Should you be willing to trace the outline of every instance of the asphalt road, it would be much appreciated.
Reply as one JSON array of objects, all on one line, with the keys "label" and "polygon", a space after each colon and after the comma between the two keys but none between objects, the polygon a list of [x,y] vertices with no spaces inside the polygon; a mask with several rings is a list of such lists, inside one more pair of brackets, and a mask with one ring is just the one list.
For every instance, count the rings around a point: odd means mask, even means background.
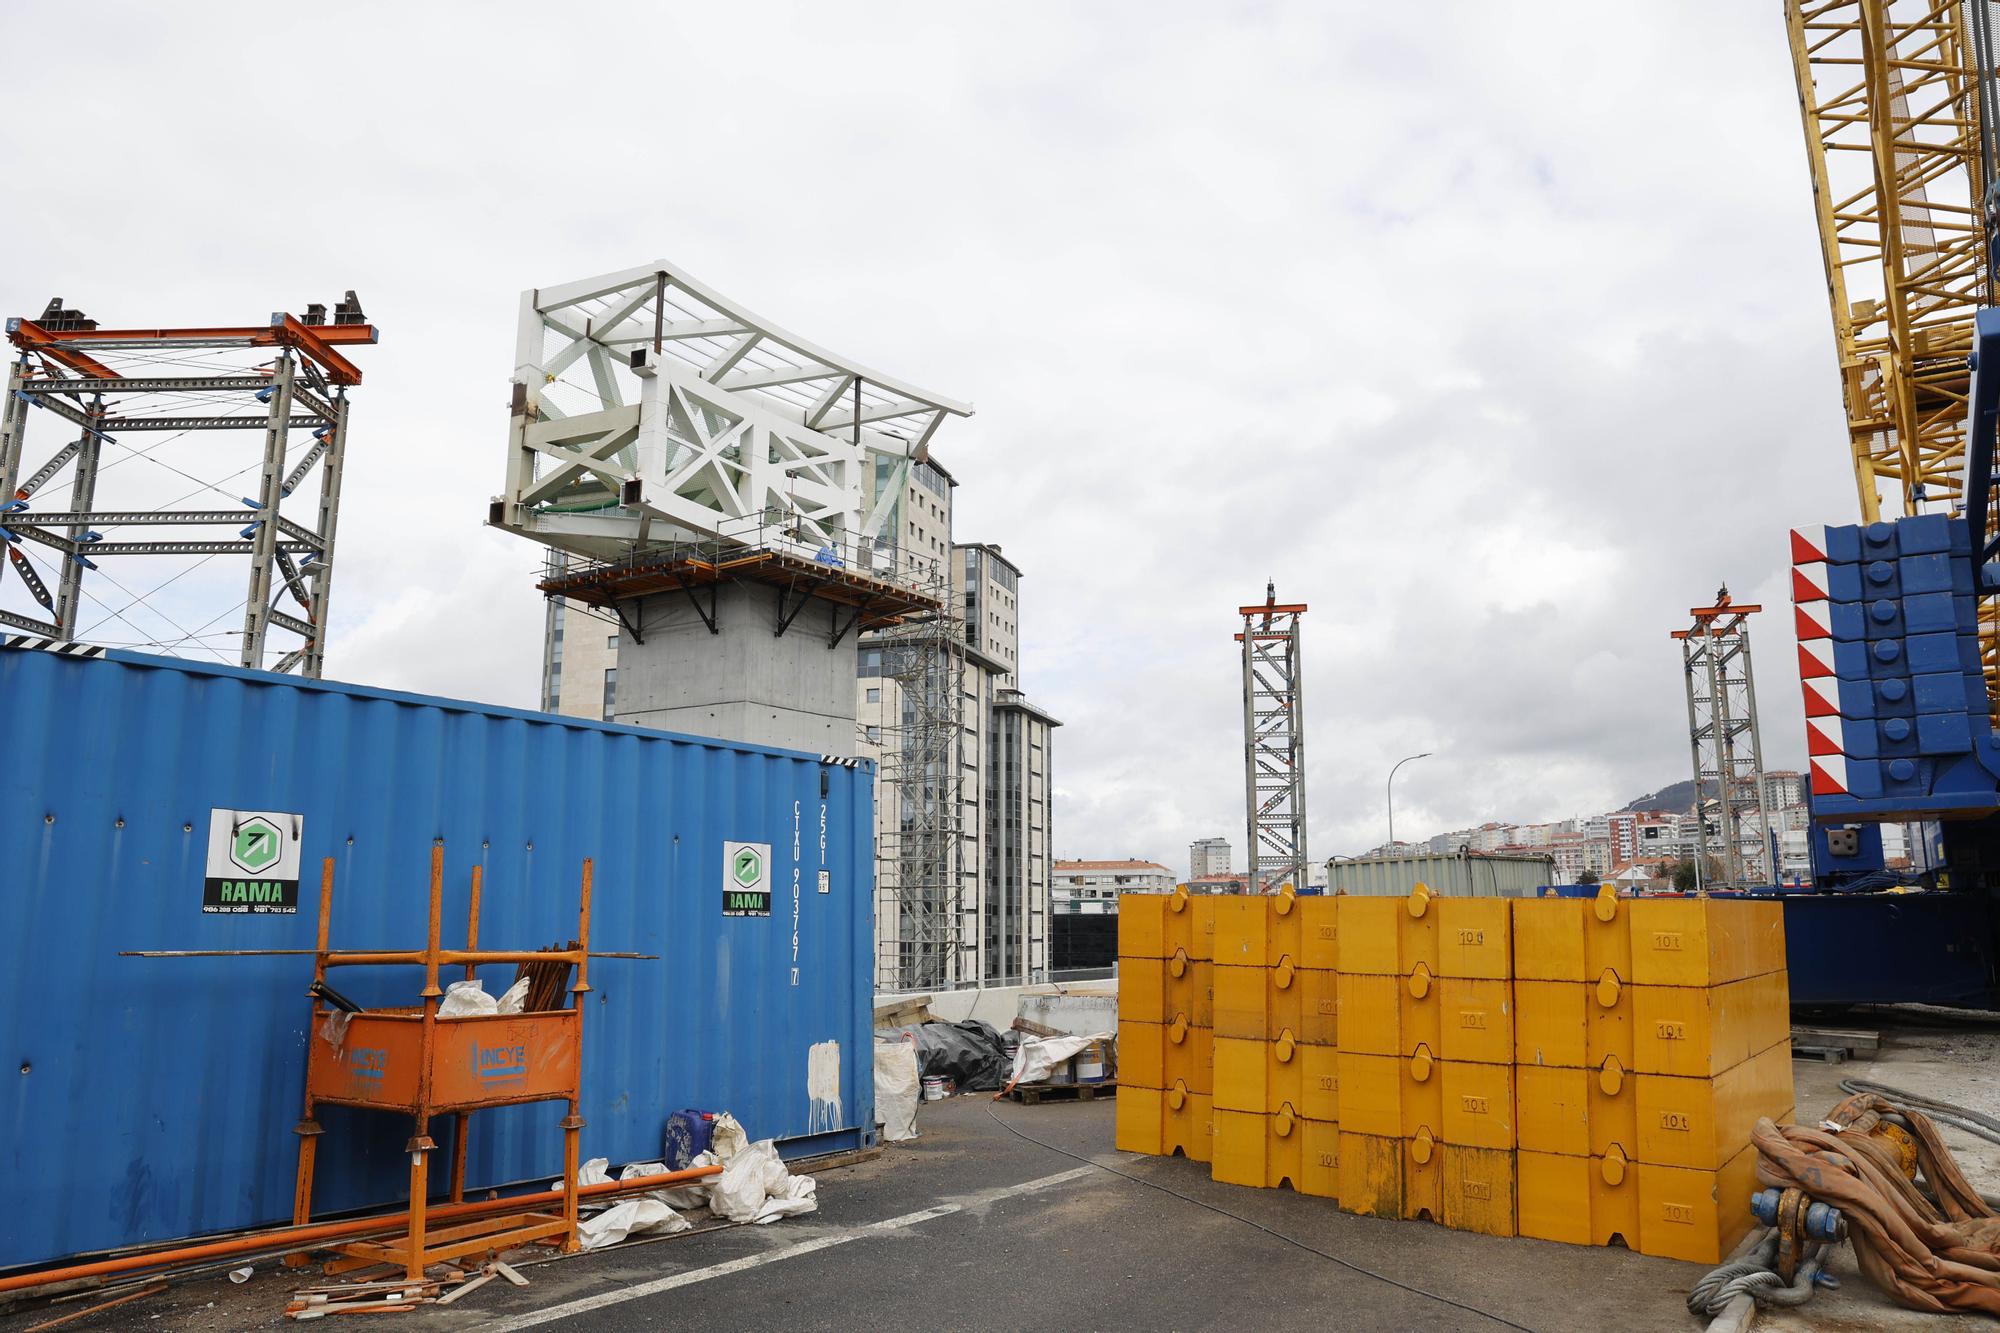
[{"label": "asphalt road", "polygon": [[[500,1333],[530,1327],[564,1330],[925,1328],[1268,1329],[1501,1329],[1508,1323],[1539,1330],[1690,1329],[1681,1301],[1694,1267],[1625,1253],[1467,1235],[1420,1223],[1392,1223],[1343,1215],[1328,1201],[1213,1184],[1201,1165],[1120,1155],[1110,1150],[1112,1108],[1106,1101],[1022,1107],[972,1096],[924,1107],[920,1140],[892,1147],[880,1160],[824,1175],[819,1213],[761,1228],[736,1228],[531,1269],[533,1288],[476,1292],[478,1312],[418,1312],[398,1324]],[[1185,1195],[1177,1197],[1020,1138],[1010,1128]],[[1353,1271],[1284,1237],[1394,1278],[1417,1292]]]},{"label": "asphalt road", "polygon": [[[973,1095],[923,1107],[919,1140],[893,1146],[878,1159],[820,1175],[818,1212],[766,1226],[726,1228],[525,1267],[529,1288],[491,1282],[452,1307],[385,1316],[399,1329],[436,1333],[509,1333],[530,1328],[568,1331],[911,1328],[926,1329],[1386,1329],[1687,1330],[1699,1328],[1681,1304],[1696,1267],[1614,1251],[1465,1234],[1418,1222],[1390,1222],[1344,1215],[1328,1200],[1214,1184],[1201,1164],[1118,1154],[1111,1149],[1113,1106],[1108,1100],[1024,1107]],[[293,1327],[280,1314],[298,1278],[266,1265],[241,1287],[215,1276],[64,1327],[64,1333],[120,1328],[208,1330]],[[38,1316],[0,1320],[0,1333],[15,1333]],[[1100,1161],[1125,1177],[1057,1151]]]}]

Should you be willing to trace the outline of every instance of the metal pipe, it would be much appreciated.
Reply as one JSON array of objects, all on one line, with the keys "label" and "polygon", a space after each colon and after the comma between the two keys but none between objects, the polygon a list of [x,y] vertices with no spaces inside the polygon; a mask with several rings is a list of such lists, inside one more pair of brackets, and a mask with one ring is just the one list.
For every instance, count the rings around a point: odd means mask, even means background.
[{"label": "metal pipe", "polygon": [[[149,958],[183,958],[285,956],[313,957],[320,951],[312,949],[225,949],[221,950],[123,950],[117,956]],[[448,962],[476,963],[522,961],[563,956],[539,951],[510,951],[444,950],[441,956]],[[341,951],[328,965],[361,965],[356,960],[373,964],[422,963],[426,956],[422,951]],[[657,960],[660,956],[626,951],[590,951],[589,957],[596,959]]]},{"label": "metal pipe", "polygon": [[[128,1272],[243,1253],[269,1250],[393,1229],[407,1224],[407,1212],[337,1222],[269,1229],[222,1240],[0,1278],[0,1292],[12,1292],[75,1279]],[[560,1202],[565,1191],[558,1189],[459,1204],[448,1204],[427,1210],[430,1221],[447,1221]],[[576,1191],[579,1198],[649,1191],[721,1174],[721,1165],[711,1165],[626,1180],[579,1186]]]}]

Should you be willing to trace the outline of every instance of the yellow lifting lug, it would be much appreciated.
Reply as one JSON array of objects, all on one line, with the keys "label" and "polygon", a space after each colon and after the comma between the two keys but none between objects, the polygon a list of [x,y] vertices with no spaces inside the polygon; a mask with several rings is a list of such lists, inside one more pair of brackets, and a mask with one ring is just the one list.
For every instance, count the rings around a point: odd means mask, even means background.
[{"label": "yellow lifting lug", "polygon": [[1870,1132],[1870,1137],[1885,1141],[1895,1154],[1899,1167],[1907,1179],[1915,1180],[1918,1163],[1918,1147],[1914,1136],[1900,1126],[1887,1121],[1880,1121]]},{"label": "yellow lifting lug", "polygon": [[1616,886],[1611,884],[1601,884],[1593,902],[1593,913],[1600,922],[1609,923],[1617,916],[1617,902],[1618,898]]},{"label": "yellow lifting lug", "polygon": [[1788,1187],[1781,1195],[1775,1212],[1780,1241],[1774,1268],[1788,1287],[1793,1281],[1801,1254],[1801,1240],[1805,1227],[1805,1212],[1812,1200],[1797,1187]]}]

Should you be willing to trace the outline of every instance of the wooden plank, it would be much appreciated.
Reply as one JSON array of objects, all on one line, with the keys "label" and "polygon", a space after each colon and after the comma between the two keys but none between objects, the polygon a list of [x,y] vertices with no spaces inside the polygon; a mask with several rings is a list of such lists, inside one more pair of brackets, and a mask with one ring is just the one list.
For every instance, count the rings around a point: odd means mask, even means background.
[{"label": "wooden plank", "polygon": [[461,1297],[491,1281],[496,1274],[489,1272],[484,1272],[457,1286],[454,1290],[439,1298],[436,1303],[441,1306],[446,1306],[456,1301]]},{"label": "wooden plank", "polygon": [[520,1275],[517,1271],[503,1261],[495,1260],[491,1266],[493,1270],[512,1284],[519,1287],[529,1286],[528,1280]]},{"label": "wooden plank", "polygon": [[1880,1033],[1873,1030],[1794,1025],[1790,1031],[1794,1044],[1816,1047],[1843,1047],[1857,1054],[1874,1054],[1879,1051]]},{"label": "wooden plank", "polygon": [[1098,1083],[1014,1085],[1006,1092],[1012,1099],[1025,1105],[1034,1106],[1045,1100],[1070,1100],[1089,1101],[1101,1096],[1115,1096],[1117,1086],[1114,1080],[1107,1080]]}]

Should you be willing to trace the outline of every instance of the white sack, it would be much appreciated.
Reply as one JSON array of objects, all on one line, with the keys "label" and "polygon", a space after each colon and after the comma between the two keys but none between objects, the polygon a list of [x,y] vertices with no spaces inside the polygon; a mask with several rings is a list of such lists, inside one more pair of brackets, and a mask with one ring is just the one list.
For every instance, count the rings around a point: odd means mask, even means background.
[{"label": "white sack", "polygon": [[691,1229],[691,1223],[655,1197],[650,1195],[620,1201],[608,1210],[579,1222],[578,1231],[580,1245],[583,1250],[590,1251],[617,1244],[633,1234],[644,1233],[670,1234]]},{"label": "white sack", "polygon": [[874,1067],[876,1116],[883,1140],[889,1142],[908,1140],[918,1135],[916,1124],[917,1104],[920,1099],[920,1073],[914,1045],[908,1041],[876,1042],[874,1049]]},{"label": "white sack", "polygon": [[749,1142],[746,1132],[738,1121],[730,1114],[725,1112],[717,1115],[713,1123],[710,1150],[718,1161],[726,1164],[738,1152],[747,1146]]},{"label": "white sack", "polygon": [[1076,1055],[1095,1041],[1112,1042],[1115,1034],[1101,1033],[1089,1036],[1024,1037],[1018,1047],[1009,1084],[1043,1082],[1057,1066]]},{"label": "white sack", "polygon": [[522,1013],[529,986],[529,978],[523,976],[516,981],[497,999],[496,1012],[502,1015],[517,1015]]},{"label": "white sack", "polygon": [[[708,1177],[685,1185],[670,1187],[652,1192],[648,1197],[656,1198],[676,1208],[683,1209],[703,1208],[708,1206],[708,1186],[713,1177]],[[690,1160],[687,1169],[720,1164],[719,1160],[712,1151],[705,1151]],[[662,1171],[666,1170],[663,1164],[655,1164]]]},{"label": "white sack", "polygon": [[452,1018],[493,1014],[497,1012],[497,1001],[485,992],[483,982],[477,979],[451,982],[437,1010],[438,1018]]},{"label": "white sack", "polygon": [[[598,1157],[585,1160],[578,1166],[577,1183],[579,1187],[607,1183],[611,1180],[608,1170],[608,1158]],[[549,1190],[559,1191],[564,1188],[562,1181],[559,1179],[550,1183]],[[586,1200],[581,1206],[586,1207],[592,1206]]]},{"label": "white sack", "polygon": [[722,1174],[711,1179],[708,1188],[708,1207],[718,1216],[734,1222],[766,1223],[780,1218],[816,1210],[816,1182],[810,1177],[792,1177],[779,1158],[773,1140],[764,1140],[736,1151],[726,1162]]}]

